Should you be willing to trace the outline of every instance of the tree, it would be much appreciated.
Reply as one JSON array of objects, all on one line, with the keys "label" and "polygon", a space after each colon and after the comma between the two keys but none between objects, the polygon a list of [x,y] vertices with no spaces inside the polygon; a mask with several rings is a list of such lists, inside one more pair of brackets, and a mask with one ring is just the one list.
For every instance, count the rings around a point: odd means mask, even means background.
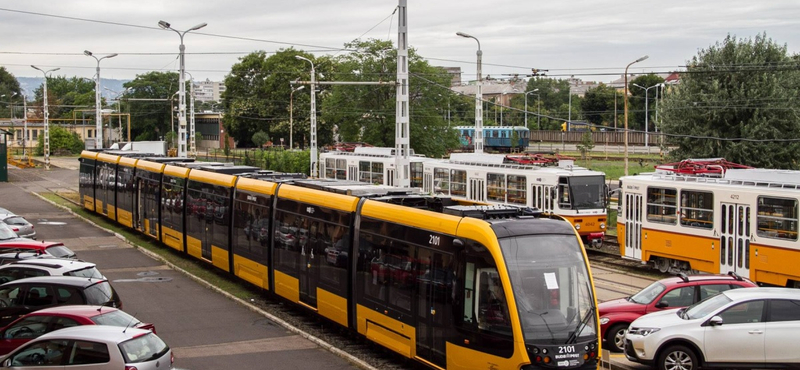
[{"label": "tree", "polygon": [[[86,78],[78,77],[55,76],[47,78],[48,96],[48,108],[51,119],[66,119],[89,117],[94,121],[95,117],[95,82]],[[42,102],[43,95],[43,83],[34,92],[36,101]]]},{"label": "tree", "polygon": [[[542,77],[529,78],[525,91],[532,91],[538,89],[537,92],[528,96],[529,102],[528,106],[529,116],[529,128],[536,128],[535,124],[541,123],[541,130],[558,130],[560,126],[569,116],[569,81]],[[511,102],[513,106],[524,109],[525,96],[524,92],[514,97]],[[573,119],[578,118],[579,104],[580,100],[577,96],[573,96],[572,103],[573,115]],[[537,111],[541,113],[541,119],[537,119],[536,115]],[[541,104],[538,108],[536,104]],[[538,94],[538,102],[536,94]]]},{"label": "tree", "polygon": [[[56,154],[65,150],[73,154],[79,154],[84,148],[84,143],[80,138],[77,133],[68,130],[60,126],[52,125],[49,129],[50,142],[49,140],[51,154]],[[36,150],[36,155],[44,155],[44,135],[39,135]]]},{"label": "tree", "polygon": [[590,163],[591,157],[586,155],[590,153],[595,146],[592,136],[592,131],[588,131],[583,134],[581,138],[581,142],[576,146],[580,152],[583,160],[587,160],[587,156]]},{"label": "tree", "polygon": [[0,66],[0,95],[5,95],[2,99],[4,103],[9,101],[9,104],[0,107],[0,117],[10,117],[12,116],[10,108],[14,101],[19,101],[21,106],[23,94],[16,77],[5,69],[5,67]]},{"label": "tree", "polygon": [[[629,129],[635,129],[645,131],[646,113],[651,117],[647,120],[651,129],[654,124],[653,116],[655,111],[655,103],[658,87],[652,88],[651,87],[665,82],[665,80],[661,77],[654,74],[648,74],[637,77],[629,82],[628,91],[630,95],[628,99],[629,109]],[[644,89],[651,88],[646,92]]]},{"label": "tree", "polygon": [[688,63],[687,72],[681,75],[681,84],[669,88],[660,106],[663,131],[671,136],[669,141],[678,147],[669,154],[675,159],[723,157],[728,160],[753,166],[770,168],[799,169],[798,158],[800,154],[800,118],[796,109],[800,95],[800,62],[796,55],[788,55],[786,46],[779,45],[762,33],[751,39],[737,39],[730,34],[721,42],[701,51]]},{"label": "tree", "polygon": [[[289,142],[289,101],[291,89],[295,87],[289,82],[297,80],[310,80],[310,64],[295,57],[302,56],[314,62],[319,80],[330,67],[325,58],[316,61],[312,55],[290,48],[285,50],[281,50],[268,57],[264,51],[254,52],[240,59],[239,63],[235,64],[225,79],[226,90],[222,96],[226,114],[223,122],[227,130],[241,146],[250,146],[254,144],[252,140],[254,134],[260,130],[273,137],[285,137],[285,142]],[[294,121],[292,127],[294,138],[302,138],[309,133],[310,95],[306,92],[311,89],[306,87],[303,91],[293,94]],[[332,129],[321,120],[317,128],[318,140],[321,144],[330,141]],[[318,85],[317,106],[325,88],[323,85]],[[295,143],[303,140],[294,139]]]},{"label": "tree", "polygon": [[269,135],[263,131],[259,131],[254,134],[252,138],[252,142],[257,146],[255,147],[261,148],[266,143],[270,140]]},{"label": "tree", "polygon": [[604,84],[600,83],[597,87],[590,89],[585,93],[584,97],[580,102],[580,107],[583,113],[584,119],[595,126],[613,126],[615,97],[617,93],[615,89]]},{"label": "tree", "polygon": [[166,133],[173,131],[179,132],[177,119],[174,115],[178,112],[170,109],[177,108],[178,101],[177,97],[179,78],[178,73],[172,72],[149,72],[138,76],[134,80],[127,82],[123,86],[130,89],[126,96],[127,100],[122,102],[123,105],[127,104],[131,115],[131,122],[136,123],[131,126],[131,134],[135,141],[150,140],[166,140]]},{"label": "tree", "polygon": [[[393,147],[395,143],[396,103],[396,86],[359,85],[335,85],[323,102],[322,116],[327,124],[338,126],[338,133],[343,141],[363,141],[373,145]],[[451,149],[460,146],[457,131],[450,128],[442,107],[447,107],[451,77],[444,69],[431,66],[417,54],[415,50],[409,49],[409,80],[410,144],[415,151],[430,156],[441,156]],[[353,52],[335,58],[333,72],[339,81],[396,81],[396,51],[390,41],[372,40],[356,40],[344,46]],[[460,99],[450,99],[451,107],[455,101],[459,105]]]}]

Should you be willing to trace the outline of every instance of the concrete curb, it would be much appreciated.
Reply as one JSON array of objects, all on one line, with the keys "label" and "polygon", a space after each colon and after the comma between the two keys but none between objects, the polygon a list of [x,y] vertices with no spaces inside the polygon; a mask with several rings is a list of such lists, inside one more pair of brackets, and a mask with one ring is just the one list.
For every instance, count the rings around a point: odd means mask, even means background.
[{"label": "concrete curb", "polygon": [[288,330],[306,339],[328,351],[365,370],[378,370],[360,359],[353,356],[335,347],[331,344],[306,332],[271,314],[225,291],[202,279],[175,265],[165,259],[159,255],[145,248],[135,244],[119,233],[112,232],[74,212],[70,209],[45,198],[38,193],[32,192],[32,194],[54,206],[62,209],[74,216],[96,227],[111,233],[119,239],[153,259],[163,263],[172,269],[181,273],[204,286],[222,295],[267,318]]}]

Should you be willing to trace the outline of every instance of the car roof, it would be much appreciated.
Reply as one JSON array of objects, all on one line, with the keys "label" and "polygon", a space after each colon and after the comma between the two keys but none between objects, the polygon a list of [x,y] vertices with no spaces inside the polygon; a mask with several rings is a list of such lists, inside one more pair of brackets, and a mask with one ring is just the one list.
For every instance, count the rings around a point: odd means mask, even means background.
[{"label": "car roof", "polygon": [[45,315],[58,314],[88,317],[92,317],[109,312],[118,311],[118,309],[113,307],[92,305],[69,305],[65,306],[59,306],[51,307],[35,311],[28,315]]},{"label": "car roof", "polygon": [[45,259],[26,259],[15,261],[5,265],[0,266],[0,269],[8,268],[11,266],[33,266],[55,270],[61,270],[72,271],[96,266],[96,264],[79,260],[62,258],[49,258]]},{"label": "car roof", "polygon": [[704,283],[727,282],[745,281],[754,284],[748,279],[731,275],[707,274],[699,274],[697,275],[682,275],[670,277],[659,280],[662,284],[669,285],[678,285],[686,283]]},{"label": "car roof", "polygon": [[116,326],[100,325],[84,325],[65,328],[50,332],[40,336],[37,340],[54,338],[75,339],[83,339],[95,341],[100,341],[120,343],[139,336],[153,333],[149,330],[139,329],[131,327],[125,328]]},{"label": "car roof", "polygon": [[45,276],[24,278],[16,280],[0,285],[2,287],[9,285],[15,285],[25,283],[44,283],[65,285],[81,287],[84,288],[104,281],[107,282],[107,279],[88,278],[84,277],[62,276],[54,275],[56,276]]},{"label": "car roof", "polygon": [[12,239],[5,241],[0,241],[0,248],[6,249],[13,248],[45,249],[49,247],[56,246],[60,246],[64,244],[60,242],[56,242],[36,241],[31,239],[21,238]]},{"label": "car roof", "polygon": [[800,289],[791,288],[758,287],[760,288],[742,289],[733,289],[722,292],[730,298],[735,301],[761,298],[766,299],[785,299],[800,300]]}]

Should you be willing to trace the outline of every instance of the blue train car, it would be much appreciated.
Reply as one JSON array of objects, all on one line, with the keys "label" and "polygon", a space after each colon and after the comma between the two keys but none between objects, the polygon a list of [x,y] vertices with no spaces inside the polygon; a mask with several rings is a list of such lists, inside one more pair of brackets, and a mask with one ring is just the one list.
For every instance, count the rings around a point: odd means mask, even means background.
[{"label": "blue train car", "polygon": [[[484,149],[488,151],[510,152],[514,149],[519,149],[524,150],[528,147],[530,139],[530,129],[520,126],[487,126],[483,128],[484,136]],[[475,130],[474,126],[458,126],[459,135],[461,139],[462,149],[467,150],[474,150],[474,142]]]}]

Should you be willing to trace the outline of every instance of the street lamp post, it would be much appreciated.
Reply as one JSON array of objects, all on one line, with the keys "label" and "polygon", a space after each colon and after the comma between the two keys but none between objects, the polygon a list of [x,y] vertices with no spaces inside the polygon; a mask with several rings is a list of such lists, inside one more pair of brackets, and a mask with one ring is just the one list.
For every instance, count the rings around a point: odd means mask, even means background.
[{"label": "street lamp post", "polygon": [[289,107],[290,115],[290,132],[289,145],[290,149],[293,149],[293,96],[294,92],[302,90],[306,86],[302,85],[296,88],[292,89],[291,88],[290,97],[290,109]]},{"label": "street lamp post", "polygon": [[311,158],[310,165],[310,175],[313,179],[317,177],[317,141],[316,110],[315,93],[316,87],[315,70],[314,63],[309,59],[299,55],[295,55],[297,59],[306,61],[311,64],[310,93],[310,154]]},{"label": "street lamp post", "polygon": [[662,84],[657,84],[646,88],[637,84],[632,84],[632,85],[640,88],[645,90],[646,95],[645,100],[646,98],[645,105],[645,147],[648,148],[649,146],[648,134],[649,132],[649,110],[648,106],[649,100],[648,95],[649,89],[658,87]]},{"label": "street lamp post", "polygon": [[[528,128],[528,100],[527,96],[540,90],[537,87],[536,89],[526,92],[525,93],[525,127]],[[537,106],[538,108],[539,95],[537,92]],[[537,120],[537,129],[539,129],[539,125]],[[539,112],[537,107],[537,117],[539,113]]]},{"label": "street lamp post", "polygon": [[483,118],[482,95],[482,53],[479,40],[474,36],[460,32],[455,33],[462,37],[474,39],[478,44],[478,48],[476,53],[477,57],[477,77],[476,92],[475,115],[475,128],[474,149],[475,153],[483,153],[484,140],[483,133]]},{"label": "street lamp post", "polygon": [[207,26],[207,23],[201,23],[185,31],[180,31],[171,27],[170,23],[163,21],[158,22],[159,27],[166,30],[171,30],[177,33],[180,37],[179,56],[180,61],[179,86],[179,134],[178,157],[186,157],[186,144],[187,138],[186,129],[186,108],[185,85],[185,64],[184,59],[185,46],[183,41],[185,34],[191,31],[197,30]]},{"label": "street lamp post", "polygon": [[501,127],[504,126],[503,116],[504,106],[504,96],[508,93],[506,92],[502,92],[500,98],[500,125]]},{"label": "street lamp post", "polygon": [[628,81],[628,68],[633,64],[646,60],[650,56],[646,55],[628,64],[625,69],[624,76],[624,173],[627,177],[629,173],[628,160]]},{"label": "street lamp post", "polygon": [[85,50],[84,54],[93,58],[97,61],[95,86],[96,104],[96,128],[95,149],[103,149],[103,132],[101,107],[102,101],[101,97],[100,76],[100,61],[107,58],[112,58],[119,55],[116,53],[110,54],[99,58],[93,55],[92,51]]},{"label": "street lamp post", "polygon": [[43,95],[43,105],[44,127],[44,137],[43,141],[44,145],[44,149],[45,169],[49,170],[50,166],[50,162],[49,125],[49,119],[47,91],[47,83],[48,73],[56,71],[61,68],[57,68],[51,69],[46,71],[31,64],[31,67],[42,72],[44,74]]},{"label": "street lamp post", "polygon": [[195,100],[194,93],[194,82],[193,75],[188,72],[184,73],[189,74],[190,80],[190,105],[189,109],[190,113],[189,124],[189,131],[188,135],[189,145],[189,152],[192,156],[196,156],[196,136],[195,115],[195,111],[194,104]]}]

